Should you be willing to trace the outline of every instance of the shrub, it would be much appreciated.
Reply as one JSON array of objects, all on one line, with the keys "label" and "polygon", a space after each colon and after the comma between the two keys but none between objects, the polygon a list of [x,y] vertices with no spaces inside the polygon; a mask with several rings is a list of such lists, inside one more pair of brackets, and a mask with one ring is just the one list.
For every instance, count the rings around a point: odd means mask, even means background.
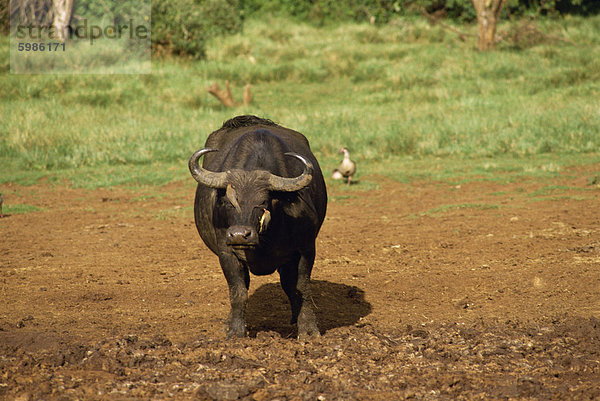
[{"label": "shrub", "polygon": [[370,21],[380,23],[388,22],[394,15],[400,12],[405,1],[401,0],[392,1],[370,0],[348,0],[344,1],[328,0],[241,0],[240,5],[244,15],[258,15],[266,13],[281,14],[292,16],[304,21],[310,21],[321,25],[328,22],[347,21],[351,20],[358,21]]},{"label": "shrub", "polygon": [[170,53],[190,56],[194,58],[205,58],[206,43],[209,38],[225,34],[235,33],[241,30],[242,22],[237,0],[165,0],[152,2],[152,34],[153,50],[163,53]]}]

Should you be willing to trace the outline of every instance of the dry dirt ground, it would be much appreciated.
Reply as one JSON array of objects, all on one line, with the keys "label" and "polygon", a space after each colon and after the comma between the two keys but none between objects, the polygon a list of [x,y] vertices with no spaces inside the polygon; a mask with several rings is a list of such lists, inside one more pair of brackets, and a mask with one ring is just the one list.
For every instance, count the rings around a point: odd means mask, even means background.
[{"label": "dry dirt ground", "polygon": [[85,190],[46,184],[31,186],[2,186],[6,203],[34,205],[43,210],[0,218],[0,399],[15,400],[137,399],[274,400],[600,399],[600,189],[596,183],[600,165],[565,170],[552,179],[523,178],[509,183],[478,181],[458,185],[430,182],[403,184],[378,177],[379,189],[346,191],[340,184],[329,188],[330,201],[327,218],[319,237],[314,275],[314,295],[322,336],[303,343],[296,339],[287,302],[276,276],[252,277],[248,311],[249,339],[224,341],[223,324],[229,310],[227,288],[217,260],[201,242],[193,224],[192,205],[194,190],[193,179],[158,188]]}]

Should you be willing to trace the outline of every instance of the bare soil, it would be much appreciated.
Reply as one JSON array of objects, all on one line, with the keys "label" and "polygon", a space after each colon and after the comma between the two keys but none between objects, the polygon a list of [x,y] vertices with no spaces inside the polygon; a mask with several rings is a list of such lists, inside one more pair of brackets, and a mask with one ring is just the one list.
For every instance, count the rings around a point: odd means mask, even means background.
[{"label": "bare soil", "polygon": [[600,169],[597,165],[568,170],[551,179],[521,179],[512,183],[471,182],[460,185],[426,182],[403,184],[379,178],[379,190],[348,191],[340,185],[329,187],[329,213],[319,237],[314,275],[314,295],[322,336],[305,342],[297,341],[285,295],[279,286],[277,275],[251,278],[251,294],[248,309],[249,339],[224,341],[223,326],[229,309],[227,287],[216,258],[202,243],[193,225],[192,205],[195,186],[192,179],[158,188],[85,190],[47,184],[1,187],[6,203],[36,205],[44,210],[0,218],[0,399],[17,400],[135,399],[274,400],[600,399],[600,189],[591,179]]}]

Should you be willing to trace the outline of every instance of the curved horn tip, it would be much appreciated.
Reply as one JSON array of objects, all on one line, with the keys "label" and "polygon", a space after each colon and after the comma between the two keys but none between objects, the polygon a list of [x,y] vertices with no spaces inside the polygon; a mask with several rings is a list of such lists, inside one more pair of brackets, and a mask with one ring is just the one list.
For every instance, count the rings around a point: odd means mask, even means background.
[{"label": "curved horn tip", "polygon": [[218,149],[212,148],[202,148],[194,152],[192,156],[197,155],[201,156],[207,153],[218,151]]},{"label": "curved horn tip", "polygon": [[311,170],[313,169],[313,165],[312,162],[305,157],[297,153],[293,152],[287,152],[283,155],[294,157],[300,160],[307,167]]},{"label": "curved horn tip", "polygon": [[219,149],[209,148],[204,148],[194,152],[188,163],[190,173],[197,182],[212,188],[224,188],[225,186],[226,172],[214,172],[208,171],[201,167],[199,163],[199,160],[204,154],[217,151]]},{"label": "curved horn tip", "polygon": [[198,150],[193,153],[189,160],[190,164],[194,161],[198,161],[204,154],[212,152],[218,151],[218,149],[210,148],[203,148]]},{"label": "curved horn tip", "polygon": [[294,157],[301,161],[304,166],[303,171],[298,177],[290,178],[286,178],[270,174],[270,189],[276,191],[291,192],[298,191],[310,184],[312,180],[313,164],[305,157],[299,154],[292,152],[288,152],[284,155]]}]

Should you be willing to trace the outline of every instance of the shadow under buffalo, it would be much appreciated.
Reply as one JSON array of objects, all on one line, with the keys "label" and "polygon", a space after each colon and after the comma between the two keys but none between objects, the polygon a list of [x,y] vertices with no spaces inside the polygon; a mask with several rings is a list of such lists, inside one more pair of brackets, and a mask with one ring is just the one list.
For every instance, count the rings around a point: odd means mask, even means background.
[{"label": "shadow under buffalo", "polygon": [[[325,281],[312,280],[312,291],[317,321],[321,334],[333,328],[353,325],[371,312],[371,306],[364,298],[364,291],[357,287]],[[250,336],[254,338],[259,331],[273,331],[278,333],[283,337],[295,337],[297,333],[296,325],[291,325],[291,308],[287,297],[278,283],[267,283],[258,288],[249,296],[246,314],[246,320]]]}]

